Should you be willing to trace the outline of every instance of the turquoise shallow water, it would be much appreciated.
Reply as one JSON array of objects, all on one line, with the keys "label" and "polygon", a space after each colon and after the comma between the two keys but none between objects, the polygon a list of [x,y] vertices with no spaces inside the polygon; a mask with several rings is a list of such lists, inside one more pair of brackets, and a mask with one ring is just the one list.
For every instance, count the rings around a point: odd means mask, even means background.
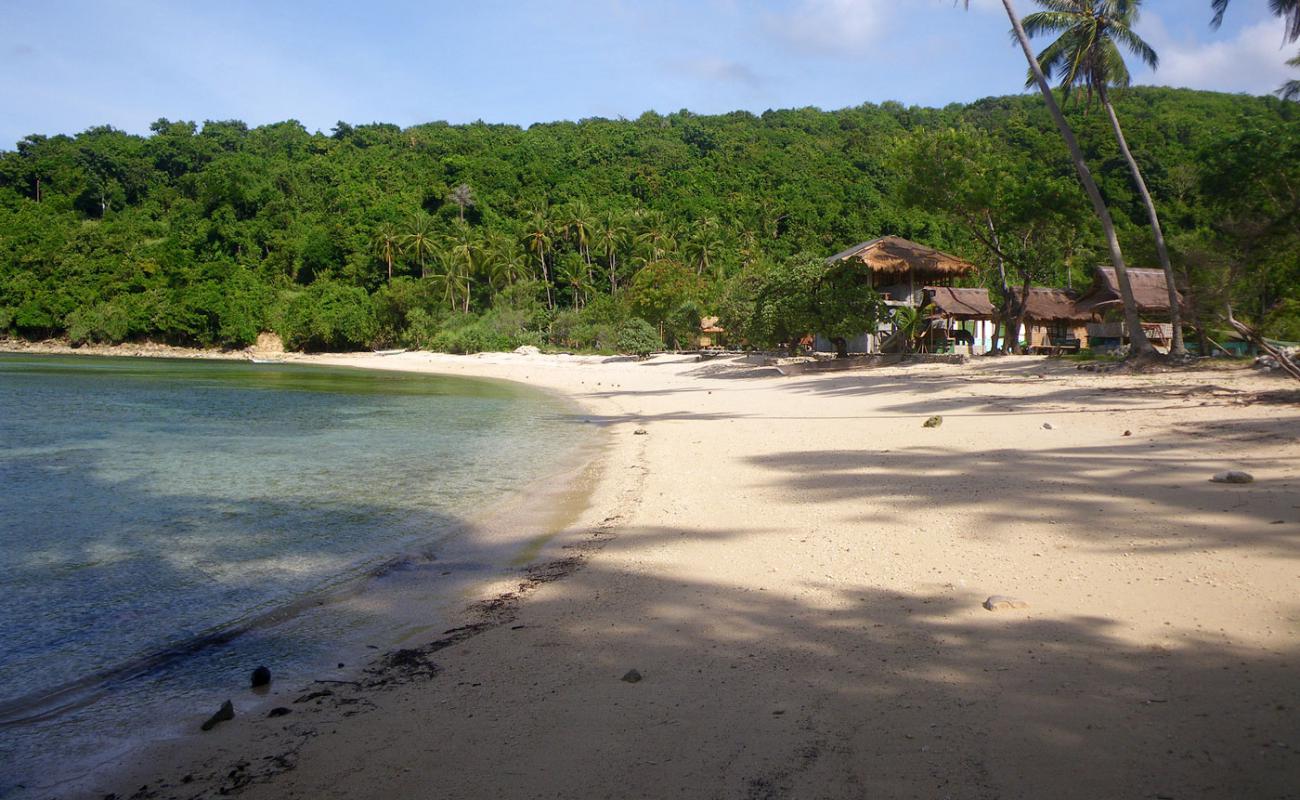
[{"label": "turquoise shallow water", "polygon": [[338,640],[369,636],[364,612],[298,614],[344,586],[436,560],[468,517],[508,496],[581,442],[588,433],[559,399],[496,382],[316,367],[215,362],[0,355],[0,737],[0,795],[53,753],[69,764],[106,755],[97,742],[106,724],[125,724],[145,706],[201,698],[254,663],[274,663],[277,675],[307,674],[334,658]]}]

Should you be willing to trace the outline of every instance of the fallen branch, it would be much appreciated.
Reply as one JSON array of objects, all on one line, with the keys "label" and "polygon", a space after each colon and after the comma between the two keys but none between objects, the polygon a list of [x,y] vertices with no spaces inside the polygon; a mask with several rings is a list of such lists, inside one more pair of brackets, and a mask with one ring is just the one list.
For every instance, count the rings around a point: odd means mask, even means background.
[{"label": "fallen branch", "polygon": [[1269,344],[1257,330],[1235,319],[1230,304],[1226,307],[1228,323],[1239,335],[1276,360],[1280,367],[1295,379],[1300,381],[1300,368],[1284,351]]}]

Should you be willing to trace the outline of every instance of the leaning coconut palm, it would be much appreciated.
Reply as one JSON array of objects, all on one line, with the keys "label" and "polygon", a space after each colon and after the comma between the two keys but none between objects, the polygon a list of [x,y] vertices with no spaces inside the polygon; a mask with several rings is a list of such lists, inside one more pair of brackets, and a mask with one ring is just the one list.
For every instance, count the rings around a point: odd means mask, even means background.
[{"label": "leaning coconut palm", "polygon": [[[1037,0],[1038,4],[1050,10],[1029,15],[1022,21],[1025,30],[1031,37],[1046,33],[1060,33],[1059,37],[1038,55],[1037,61],[1045,77],[1058,79],[1064,98],[1068,99],[1074,86],[1087,88],[1089,104],[1096,95],[1106,112],[1119,146],[1147,212],[1161,266],[1165,274],[1171,311],[1172,337],[1170,356],[1185,357],[1178,293],[1158,213],[1139,166],[1128,145],[1109,93],[1109,87],[1127,87],[1130,83],[1130,74],[1120,50],[1121,46],[1154,70],[1159,62],[1156,52],[1132,30],[1138,19],[1141,0]],[[1031,73],[1025,86],[1032,86],[1036,79]]]},{"label": "leaning coconut palm", "polygon": [[[1291,80],[1286,83],[1279,89],[1277,93],[1281,99],[1288,101],[1300,101],[1300,80]],[[1300,67],[1300,55],[1299,55],[1287,62],[1289,66]]]},{"label": "leaning coconut palm", "polygon": [[[1116,273],[1124,308],[1125,325],[1128,329],[1133,353],[1140,356],[1150,356],[1156,352],[1142,330],[1131,285],[1113,221],[1104,200],[1087,164],[1074,134],[1063,114],[1048,82],[1034,56],[1032,46],[1011,0],[1002,0],[1002,4],[1012,24],[1015,37],[1023,51],[1050,113],[1067,146],[1086,193],[1102,226],[1112,263]],[[969,0],[965,0],[965,5],[969,7]]]}]

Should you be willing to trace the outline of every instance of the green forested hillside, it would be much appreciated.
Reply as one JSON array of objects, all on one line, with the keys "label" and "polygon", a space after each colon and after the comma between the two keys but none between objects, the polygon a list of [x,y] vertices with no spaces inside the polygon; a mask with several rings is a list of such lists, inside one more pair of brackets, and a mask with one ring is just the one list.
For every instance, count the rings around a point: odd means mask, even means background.
[{"label": "green forested hillside", "polygon": [[[1022,95],[930,110],[887,103],[828,112],[809,109],[699,116],[688,113],[533,125],[338,125],[330,134],[311,134],[292,121],[251,129],[238,122],[156,122],[147,138],[98,127],[73,137],[33,135],[0,157],[0,331],[29,338],[65,334],[80,342],[150,338],[184,344],[243,346],[263,330],[277,330],[292,347],[318,349],[407,344],[465,350],[529,343],[608,348],[647,332],[629,321],[638,316],[671,338],[683,337],[702,313],[743,315],[744,283],[800,255],[825,255],[864,239],[892,233],[955,252],[992,269],[992,260],[924,160],[924,143],[953,130],[987,150],[979,175],[991,188],[985,205],[1017,204],[1010,228],[1053,229],[1052,248],[1039,253],[1036,281],[1080,284],[1100,257],[1101,246],[1066,153],[1038,98]],[[1228,292],[1244,315],[1286,333],[1300,301],[1300,105],[1271,99],[1167,89],[1132,89],[1117,102],[1127,133],[1160,207],[1178,266],[1209,316]],[[1154,264],[1146,219],[1102,113],[1075,105],[1069,113],[1120,225],[1131,265]]]}]

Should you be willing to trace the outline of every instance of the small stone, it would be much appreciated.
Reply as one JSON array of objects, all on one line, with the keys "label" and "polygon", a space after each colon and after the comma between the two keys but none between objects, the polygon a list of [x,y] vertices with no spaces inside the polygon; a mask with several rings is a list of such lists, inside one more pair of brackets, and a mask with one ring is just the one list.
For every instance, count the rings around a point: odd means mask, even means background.
[{"label": "small stone", "polygon": [[1130,430],[1126,430],[1122,433],[1123,437],[1131,437],[1132,435],[1132,431]]},{"label": "small stone", "polygon": [[631,669],[620,679],[623,681],[629,683],[639,683],[642,679],[642,675],[635,669]]},{"label": "small stone", "polygon": [[1048,430],[1054,430],[1053,424],[1049,422],[1045,422],[1042,426],[1043,429]]},{"label": "small stone", "polygon": [[227,721],[234,718],[234,711],[233,704],[230,700],[226,700],[222,705],[210,718],[201,725],[201,730],[208,731],[221,722]]},{"label": "small stone", "polygon": [[251,679],[251,687],[256,688],[271,684],[271,673],[268,667],[264,666],[259,666],[252,672]]},{"label": "small stone", "polygon": [[293,712],[292,710],[286,707],[275,707],[267,713],[268,718],[275,718],[285,716]]},{"label": "small stone", "polygon": [[1249,473],[1242,471],[1231,470],[1215,474],[1210,481],[1218,483],[1239,484],[1248,484],[1254,482],[1254,477]]},{"label": "small stone", "polygon": [[1018,599],[1007,596],[998,595],[994,595],[987,598],[982,605],[986,609],[990,611],[995,611],[1019,609],[1024,609],[1028,608],[1028,603]]},{"label": "small stone", "polygon": [[634,435],[640,436],[648,434],[647,430],[643,428],[639,428],[634,431]]},{"label": "small stone", "polygon": [[942,416],[937,415],[929,417],[923,424],[923,427],[928,428],[937,428],[941,426],[943,422]]}]

